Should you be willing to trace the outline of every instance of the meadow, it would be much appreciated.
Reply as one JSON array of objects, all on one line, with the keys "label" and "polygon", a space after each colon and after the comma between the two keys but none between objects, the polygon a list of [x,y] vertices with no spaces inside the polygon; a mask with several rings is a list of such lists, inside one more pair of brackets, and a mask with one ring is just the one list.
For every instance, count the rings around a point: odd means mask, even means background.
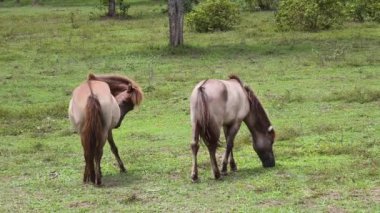
[{"label": "meadow", "polygon": [[[52,0],[38,6],[31,6],[23,1],[20,7],[9,1],[0,3],[0,212],[85,212],[89,211],[108,212],[351,212],[380,212],[380,25],[375,23],[347,23],[337,28],[319,32],[280,32],[276,30],[273,12],[242,13],[242,21],[232,32],[194,33],[185,28],[185,46],[175,49],[168,47],[168,17],[163,11],[166,5],[163,1],[131,0],[130,18],[124,20],[97,18],[99,11],[95,6],[98,1],[70,1],[66,4]],[[207,78],[225,78],[232,73],[240,76],[243,81],[253,89],[263,104],[276,131],[275,154],[277,167],[264,169],[252,146],[246,126],[242,127],[235,141],[234,154],[238,170],[216,181],[212,177],[207,148],[201,145],[198,156],[200,183],[192,183],[190,177],[191,168],[189,96],[196,83]],[[140,107],[128,113],[121,127],[114,131],[114,138],[128,173],[120,174],[115,160],[107,144],[105,148],[102,163],[103,187],[82,184],[84,161],[79,136],[74,133],[67,116],[67,110],[72,90],[91,73],[126,75],[138,82],[145,92],[145,99]],[[217,150],[220,161],[224,147]]]}]

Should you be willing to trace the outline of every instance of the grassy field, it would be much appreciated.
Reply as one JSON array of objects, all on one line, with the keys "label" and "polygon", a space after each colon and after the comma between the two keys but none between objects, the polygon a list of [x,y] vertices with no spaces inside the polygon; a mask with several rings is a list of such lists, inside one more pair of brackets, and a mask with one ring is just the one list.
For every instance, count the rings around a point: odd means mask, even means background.
[{"label": "grassy field", "polygon": [[[339,28],[315,33],[297,32],[277,32],[274,26],[273,13],[244,13],[242,22],[234,31],[201,34],[185,31],[185,48],[168,49],[168,17],[160,11],[166,6],[158,1],[131,0],[130,20],[93,20],[93,14],[98,12],[95,0],[79,3],[72,7],[56,1],[32,7],[24,0],[22,6],[15,6],[10,0],[0,4],[0,212],[100,211],[159,212],[380,212],[380,198],[380,25],[372,23],[357,24],[348,22]],[[213,180],[207,151],[202,145],[199,153],[200,183],[193,184],[190,179],[191,155],[190,146],[189,95],[195,84],[204,78],[225,78],[232,73],[237,74],[254,89],[266,109],[278,135],[275,145],[276,168],[264,169],[252,148],[247,128],[242,127],[235,142],[235,154],[238,170],[219,181]],[[67,117],[67,109],[72,89],[86,78],[88,72],[122,74],[135,79],[145,91],[145,99],[141,107],[128,114],[121,128],[114,131],[114,137],[128,172],[120,175],[113,155],[106,145],[102,163],[104,185],[100,188],[81,183],[84,163],[79,136],[73,133]],[[225,148],[219,148],[219,160]]]}]

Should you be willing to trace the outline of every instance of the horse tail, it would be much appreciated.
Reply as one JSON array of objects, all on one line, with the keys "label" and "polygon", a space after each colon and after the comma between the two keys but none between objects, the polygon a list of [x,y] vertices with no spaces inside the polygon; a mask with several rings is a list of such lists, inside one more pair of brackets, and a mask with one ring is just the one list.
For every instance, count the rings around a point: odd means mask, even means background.
[{"label": "horse tail", "polygon": [[197,127],[199,130],[200,136],[203,140],[206,145],[209,146],[218,146],[219,144],[219,131],[215,121],[211,116],[207,98],[207,95],[204,90],[205,90],[204,84],[208,81],[207,80],[203,82],[203,84],[198,88],[197,99],[197,108],[199,112],[199,114],[198,118],[196,122]]},{"label": "horse tail", "polygon": [[102,116],[101,106],[99,101],[97,97],[93,93],[90,83],[88,80],[88,83],[91,93],[87,100],[85,116],[85,119],[83,124],[81,133],[82,145],[84,149],[84,154],[86,166],[84,177],[84,183],[91,179],[91,182],[95,182],[95,169],[94,164],[95,156],[100,148],[101,140],[103,140],[104,134],[103,136],[104,128],[104,122]]}]

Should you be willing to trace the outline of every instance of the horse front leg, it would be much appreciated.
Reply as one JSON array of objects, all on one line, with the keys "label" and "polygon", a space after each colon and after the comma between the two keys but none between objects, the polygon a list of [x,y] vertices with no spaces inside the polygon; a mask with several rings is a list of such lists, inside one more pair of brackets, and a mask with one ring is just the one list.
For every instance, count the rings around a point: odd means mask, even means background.
[{"label": "horse front leg", "polygon": [[230,159],[229,161],[230,165],[231,171],[236,172],[237,170],[237,166],[234,159],[233,154],[233,150],[231,150]]},{"label": "horse front leg", "polygon": [[[222,175],[227,175],[227,170],[228,160],[230,156],[230,161],[231,169],[234,171],[236,171],[236,166],[235,162],[233,158],[233,154],[232,150],[233,150],[235,136],[236,136],[240,127],[241,123],[241,122],[237,123],[236,123],[230,126],[224,126],[224,132],[226,139],[226,149],[223,160],[222,165],[222,172],[221,170]],[[233,164],[234,166],[231,165]]]},{"label": "horse front leg", "polygon": [[115,157],[118,163],[119,169],[120,167],[120,172],[126,172],[126,170],[122,161],[119,155],[118,150],[118,149],[115,144],[112,133],[112,131],[111,129],[108,133],[108,140],[111,150]]}]

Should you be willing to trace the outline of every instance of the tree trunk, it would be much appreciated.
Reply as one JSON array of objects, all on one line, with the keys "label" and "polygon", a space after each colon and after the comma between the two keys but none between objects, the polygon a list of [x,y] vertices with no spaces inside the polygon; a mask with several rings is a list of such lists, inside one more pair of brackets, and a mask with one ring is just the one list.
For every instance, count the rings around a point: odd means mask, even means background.
[{"label": "tree trunk", "polygon": [[110,17],[114,17],[116,14],[116,4],[115,0],[109,0],[108,9],[108,14],[106,14]]},{"label": "tree trunk", "polygon": [[170,43],[171,47],[176,47],[180,45],[183,45],[183,29],[184,9],[183,0],[168,0],[168,7],[169,23]]}]

